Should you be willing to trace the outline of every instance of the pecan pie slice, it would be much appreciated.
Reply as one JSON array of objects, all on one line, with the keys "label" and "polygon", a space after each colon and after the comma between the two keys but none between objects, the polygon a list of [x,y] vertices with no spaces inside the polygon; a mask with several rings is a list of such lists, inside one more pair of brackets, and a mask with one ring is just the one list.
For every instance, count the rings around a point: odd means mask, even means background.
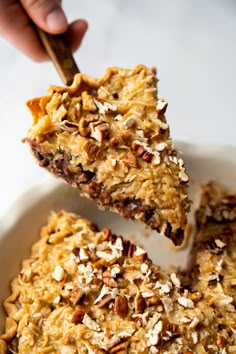
[{"label": "pecan pie slice", "polygon": [[[4,303],[8,315],[5,332],[0,338],[0,354],[12,353],[27,354],[49,353],[76,354],[155,353],[214,354],[235,353],[236,345],[236,314],[235,310],[236,296],[235,268],[236,246],[235,230],[236,224],[234,214],[236,196],[228,195],[225,190],[211,210],[221,210],[222,219],[212,216],[207,205],[216,197],[212,194],[205,205],[205,193],[200,208],[201,214],[195,236],[199,246],[194,248],[194,264],[186,271],[190,281],[185,286],[182,274],[177,272],[168,273],[152,263],[144,249],[134,245],[120,236],[113,235],[109,229],[99,230],[87,220],[73,214],[63,211],[51,214],[48,224],[42,229],[41,238],[33,247],[30,259],[26,260],[18,277],[12,284],[12,294]],[[215,225],[215,232],[209,236],[208,224]],[[203,192],[212,192],[209,184]],[[206,229],[207,239],[198,237],[205,234]],[[227,209],[227,215],[222,211]]]},{"label": "pecan pie slice", "polygon": [[101,79],[94,79],[83,74],[76,75],[72,87],[50,87],[47,96],[36,98],[28,101],[27,104],[33,116],[33,124],[26,139],[41,166],[80,190],[84,196],[91,198],[101,207],[117,212],[127,219],[139,220],[154,229],[170,238],[177,245],[181,244],[189,207],[187,188],[188,177],[186,173],[183,160],[177,157],[177,153],[169,136],[169,127],[166,121],[165,114],[167,103],[162,99],[157,98],[157,81],[155,69],[150,69],[139,64],[132,70],[116,68],[109,68]]}]

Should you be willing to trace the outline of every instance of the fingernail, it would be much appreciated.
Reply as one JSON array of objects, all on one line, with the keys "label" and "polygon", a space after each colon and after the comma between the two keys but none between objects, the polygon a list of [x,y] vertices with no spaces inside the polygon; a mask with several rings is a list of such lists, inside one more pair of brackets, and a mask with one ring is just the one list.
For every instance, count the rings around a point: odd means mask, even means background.
[{"label": "fingernail", "polygon": [[54,31],[62,31],[66,30],[68,24],[64,12],[59,8],[57,8],[47,15],[47,23],[50,29]]}]

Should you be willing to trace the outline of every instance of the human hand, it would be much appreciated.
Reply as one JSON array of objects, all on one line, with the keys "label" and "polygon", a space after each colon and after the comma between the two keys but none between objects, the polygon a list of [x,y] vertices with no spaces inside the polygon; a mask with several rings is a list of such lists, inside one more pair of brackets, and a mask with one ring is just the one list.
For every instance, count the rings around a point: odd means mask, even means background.
[{"label": "human hand", "polygon": [[40,42],[32,25],[32,22],[45,31],[52,34],[59,34],[68,30],[68,40],[72,51],[75,51],[80,45],[88,26],[86,21],[80,19],[68,24],[66,17],[62,9],[60,0],[0,0],[0,35],[10,42],[27,56],[36,61],[43,61],[48,59],[48,58]]}]

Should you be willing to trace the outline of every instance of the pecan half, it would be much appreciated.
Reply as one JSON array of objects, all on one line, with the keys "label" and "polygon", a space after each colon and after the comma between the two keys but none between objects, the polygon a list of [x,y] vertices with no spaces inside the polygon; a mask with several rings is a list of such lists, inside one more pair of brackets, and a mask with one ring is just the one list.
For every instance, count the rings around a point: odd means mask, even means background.
[{"label": "pecan half", "polygon": [[120,295],[116,297],[114,305],[114,312],[123,319],[124,318],[125,318],[128,313],[128,303],[126,298]]}]

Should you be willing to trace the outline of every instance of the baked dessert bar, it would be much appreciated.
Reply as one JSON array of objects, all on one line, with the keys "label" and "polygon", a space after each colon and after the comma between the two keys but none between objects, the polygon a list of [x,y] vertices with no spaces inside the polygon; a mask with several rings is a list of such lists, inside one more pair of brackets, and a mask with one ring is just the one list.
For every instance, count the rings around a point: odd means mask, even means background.
[{"label": "baked dessert bar", "polygon": [[[235,196],[229,195],[218,186],[214,185],[215,191],[222,190],[222,194],[211,194],[211,185],[206,185],[197,218],[197,229],[198,249],[194,245],[195,261],[194,268],[189,274],[189,286],[182,285],[181,274],[174,272],[169,274],[152,263],[145,251],[119,236],[112,235],[109,229],[98,231],[94,225],[84,219],[64,211],[51,214],[48,224],[42,229],[40,241],[33,246],[30,259],[23,262],[23,267],[18,277],[12,284],[12,294],[5,302],[5,308],[8,315],[5,332],[0,338],[0,353],[32,353],[69,354],[82,353],[97,354],[133,353],[182,353],[186,354],[221,353],[236,353],[236,323],[235,300],[236,291],[235,274],[236,237]],[[209,225],[214,226],[214,231],[210,236]],[[222,210],[213,215],[210,211]]]},{"label": "baked dessert bar", "polygon": [[187,187],[188,177],[186,173],[183,160],[177,157],[177,153],[170,138],[169,129],[165,116],[167,104],[163,99],[157,98],[157,81],[155,69],[150,69],[139,64],[133,70],[114,68],[109,68],[101,79],[95,79],[83,74],[76,75],[72,87],[61,87],[51,86],[46,96],[29,100],[27,104],[33,116],[33,124],[26,139],[40,165],[78,189],[86,196],[94,200],[99,206],[120,213],[124,218],[139,220],[154,229],[170,238],[177,245],[181,244],[183,239],[183,232],[187,220],[186,215],[189,210],[189,201],[187,195]]}]

